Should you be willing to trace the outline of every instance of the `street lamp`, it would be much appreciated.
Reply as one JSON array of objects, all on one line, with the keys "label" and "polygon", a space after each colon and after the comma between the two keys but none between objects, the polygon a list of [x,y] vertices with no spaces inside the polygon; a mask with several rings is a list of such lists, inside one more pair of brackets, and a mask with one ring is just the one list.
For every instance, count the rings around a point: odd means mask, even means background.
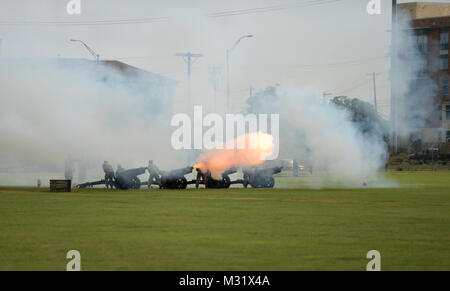
[{"label": "street lamp", "polygon": [[229,68],[229,64],[230,54],[235,47],[239,44],[241,40],[245,38],[250,38],[254,36],[252,35],[243,35],[245,36],[241,36],[234,44],[231,48],[226,50],[226,58],[227,76],[227,105],[226,103],[227,114],[229,111],[229,107],[230,91],[230,87]]},{"label": "street lamp", "polygon": [[83,44],[89,52],[93,55],[97,62],[98,60],[99,62],[99,54],[96,54],[95,51],[94,51],[84,42],[80,40],[74,39],[70,39],[71,42],[79,42]]}]

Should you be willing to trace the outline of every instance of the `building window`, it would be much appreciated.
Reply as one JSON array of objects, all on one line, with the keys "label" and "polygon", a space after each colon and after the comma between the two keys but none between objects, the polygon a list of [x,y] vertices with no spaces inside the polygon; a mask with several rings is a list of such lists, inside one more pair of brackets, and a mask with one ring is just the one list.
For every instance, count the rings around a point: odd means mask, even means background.
[{"label": "building window", "polygon": [[449,121],[450,121],[450,105],[446,105],[446,120]]},{"label": "building window", "polygon": [[442,132],[440,131],[438,131],[438,143],[442,143]]},{"label": "building window", "polygon": [[438,116],[438,120],[441,121],[442,119],[442,110],[443,106],[441,105],[439,105],[437,111]]},{"label": "building window", "polygon": [[446,134],[446,142],[450,142],[450,131],[447,131]]},{"label": "building window", "polygon": [[443,80],[442,83],[442,93],[444,96],[448,96],[449,95],[448,80]]},{"label": "building window", "polygon": [[442,28],[440,32],[440,49],[443,50],[448,50],[449,33],[448,28]]},{"label": "building window", "polygon": [[448,68],[448,54],[441,54],[440,57],[440,69],[443,70],[447,70]]},{"label": "building window", "polygon": [[423,29],[419,29],[414,31],[413,45],[415,45],[419,52],[422,53],[427,53],[427,47],[428,43],[427,38],[427,31]]}]

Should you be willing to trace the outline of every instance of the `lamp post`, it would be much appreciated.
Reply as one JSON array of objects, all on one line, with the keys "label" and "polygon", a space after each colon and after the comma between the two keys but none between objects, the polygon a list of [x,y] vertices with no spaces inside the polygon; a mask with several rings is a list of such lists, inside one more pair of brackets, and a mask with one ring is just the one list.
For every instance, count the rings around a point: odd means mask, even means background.
[{"label": "lamp post", "polygon": [[242,36],[235,42],[231,48],[226,50],[226,58],[227,78],[227,91],[226,89],[227,94],[227,98],[226,107],[227,113],[229,112],[230,94],[230,78],[229,73],[230,65],[229,63],[230,59],[230,55],[233,49],[239,44],[241,40],[245,38],[250,38],[254,36],[252,35],[246,35]]},{"label": "lamp post", "polygon": [[94,51],[84,42],[80,40],[74,39],[70,39],[71,42],[78,42],[82,43],[85,47],[93,56],[96,60],[97,61],[99,61],[99,54],[95,53],[95,51]]}]

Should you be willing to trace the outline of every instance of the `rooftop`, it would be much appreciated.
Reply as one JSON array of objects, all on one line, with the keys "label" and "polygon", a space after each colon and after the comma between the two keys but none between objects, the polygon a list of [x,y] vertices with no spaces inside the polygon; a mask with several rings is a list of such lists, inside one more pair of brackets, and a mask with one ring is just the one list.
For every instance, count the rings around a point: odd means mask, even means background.
[{"label": "rooftop", "polygon": [[406,3],[398,4],[398,11],[400,19],[406,19],[403,17],[407,17],[407,19],[412,20],[432,18],[445,17],[450,17],[450,3],[434,2],[413,2],[411,3]]}]

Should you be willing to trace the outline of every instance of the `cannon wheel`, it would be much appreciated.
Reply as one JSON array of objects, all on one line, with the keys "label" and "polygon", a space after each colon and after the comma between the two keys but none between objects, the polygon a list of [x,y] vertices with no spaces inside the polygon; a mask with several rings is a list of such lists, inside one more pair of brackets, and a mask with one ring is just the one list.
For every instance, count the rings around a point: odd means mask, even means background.
[{"label": "cannon wheel", "polygon": [[275,179],[273,177],[269,177],[271,178],[267,181],[267,188],[273,188],[275,184]]},{"label": "cannon wheel", "polygon": [[223,178],[223,182],[225,186],[225,188],[229,188],[231,184],[231,180],[228,175],[224,177]]},{"label": "cannon wheel", "polygon": [[250,186],[251,184],[252,188],[273,188],[275,184],[275,181],[273,177],[266,177],[262,178],[263,177],[255,179],[252,181],[250,181]]},{"label": "cannon wheel", "polygon": [[139,178],[137,177],[135,177],[132,181],[133,183],[132,188],[135,189],[140,189],[141,186],[141,182]]},{"label": "cannon wheel", "polygon": [[186,189],[187,187],[187,179],[184,177],[180,179],[177,179],[177,189]]}]

